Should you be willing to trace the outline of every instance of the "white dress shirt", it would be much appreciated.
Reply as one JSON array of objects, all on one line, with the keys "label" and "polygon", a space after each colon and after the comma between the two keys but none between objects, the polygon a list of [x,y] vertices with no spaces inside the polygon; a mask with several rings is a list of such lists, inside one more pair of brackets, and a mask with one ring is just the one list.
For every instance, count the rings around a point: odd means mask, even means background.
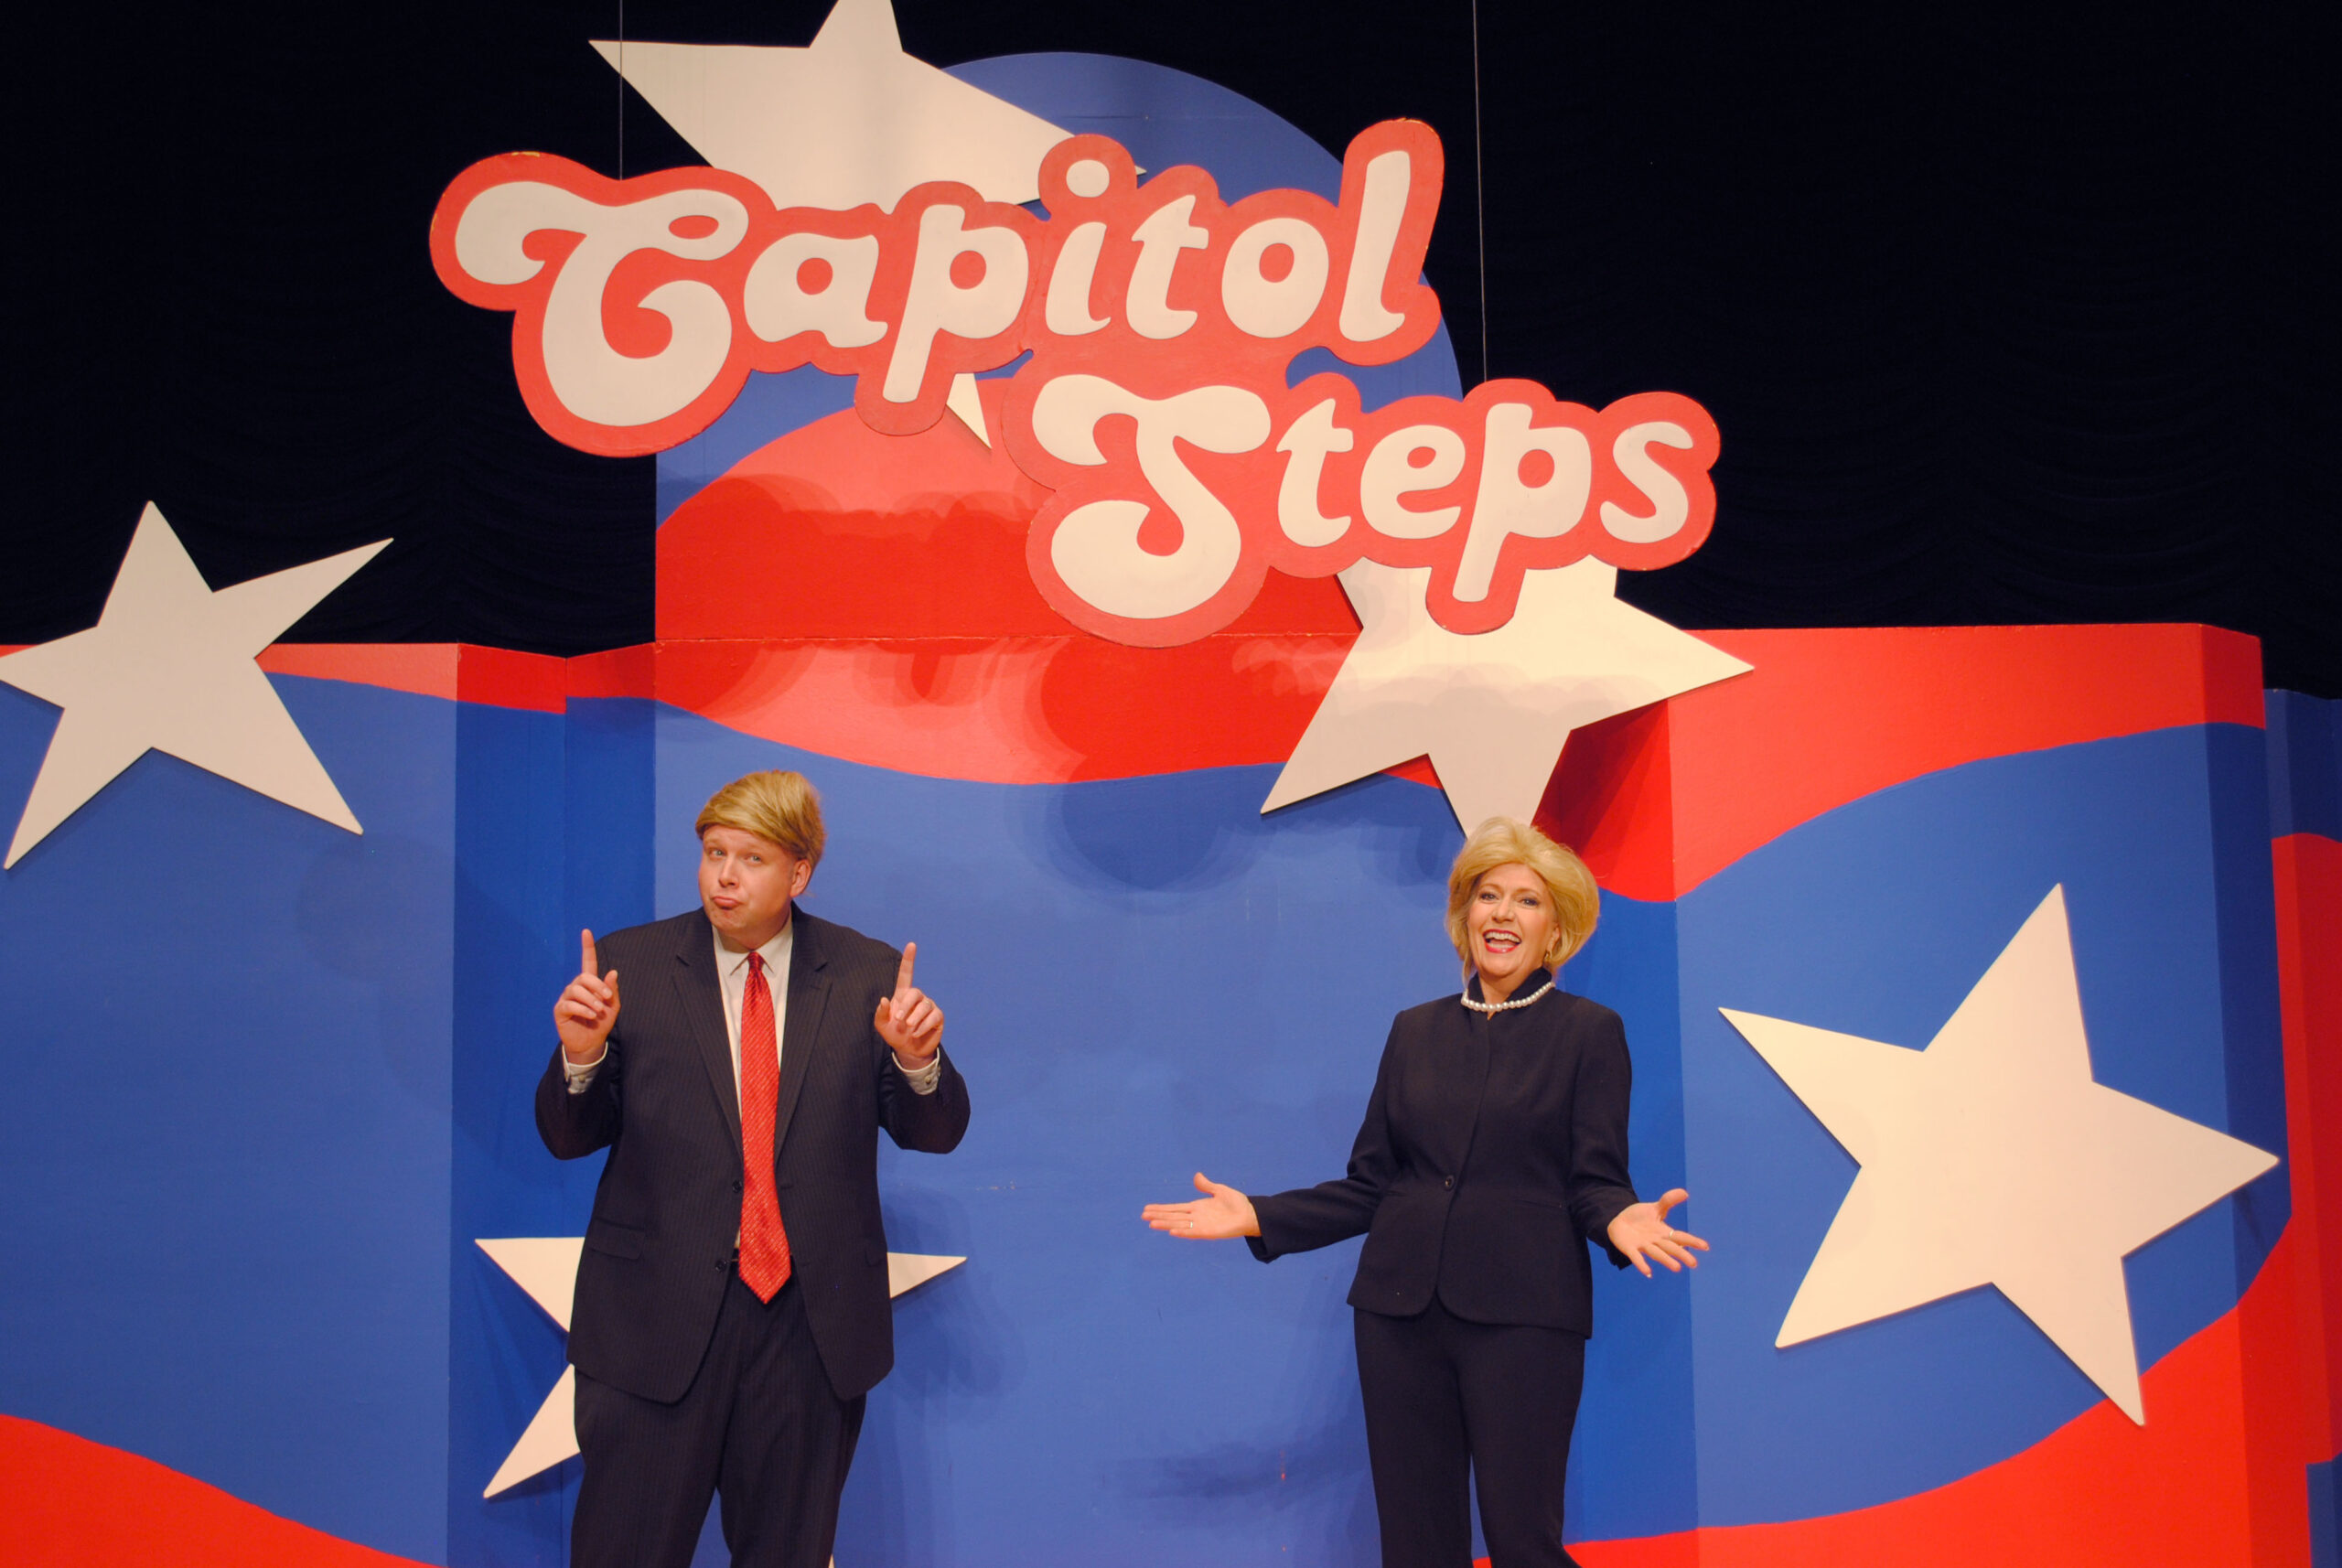
[{"label": "white dress shirt", "polygon": [[[713,938],[734,1076],[736,1105],[742,1099],[741,1020],[749,970],[749,951],[729,950],[719,934]],[[771,1001],[777,1061],[785,1035],[789,971],[793,950],[794,919],[755,952],[762,958]]]}]

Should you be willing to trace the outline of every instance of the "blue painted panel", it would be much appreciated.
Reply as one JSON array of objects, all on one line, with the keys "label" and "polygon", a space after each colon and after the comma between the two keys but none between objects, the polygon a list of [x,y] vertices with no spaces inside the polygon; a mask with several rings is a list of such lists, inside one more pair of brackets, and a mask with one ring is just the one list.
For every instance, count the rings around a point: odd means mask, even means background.
[{"label": "blue painted panel", "polygon": [[[476,1244],[480,1238],[580,1235],[600,1161],[559,1165],[546,1155],[533,1125],[531,1095],[552,1051],[551,1001],[577,968],[576,928],[564,906],[564,865],[570,822],[564,807],[570,736],[585,735],[589,756],[605,714],[565,724],[560,714],[468,705],[460,708],[454,965],[456,1019],[449,1380],[453,1392],[446,1495],[450,1561],[476,1566],[561,1563],[577,1466],[572,1464],[490,1501],[481,1492],[563,1371],[566,1348],[563,1333]],[[606,811],[624,803],[622,790],[604,797]]]},{"label": "blue painted panel", "polygon": [[[2286,1148],[2287,1124],[2282,1008],[2276,976],[2276,907],[2268,803],[2271,800],[2270,755],[2263,731],[2222,725],[2206,731],[2209,823],[2213,838],[2213,891],[2227,1095],[2227,1131],[2258,1146],[2281,1153]],[[2239,1294],[2258,1273],[2292,1215],[2292,1172],[2283,1163],[2239,1192],[2229,1207],[2234,1219],[2235,1276]]]},{"label": "blue painted panel", "polygon": [[[691,819],[713,789],[753,767],[799,766],[823,789],[832,843],[805,905],[888,940],[921,942],[920,980],[942,1000],[977,1109],[967,1144],[946,1160],[881,1150],[891,1246],[969,1255],[972,1262],[900,1303],[901,1365],[874,1396],[840,1550],[908,1563],[1006,1562],[1074,1552],[1136,1563],[1193,1560],[1348,1562],[1372,1550],[1373,1528],[1344,1298],[1356,1243],[1262,1269],[1236,1249],[1184,1247],[1138,1225],[1140,1203],[1182,1194],[1194,1169],[1261,1191],[1321,1179],[1342,1167],[1391,1012],[1453,987],[1456,961],[1441,929],[1445,871],[1458,834],[1435,792],[1379,778],[1264,819],[1257,811],[1275,770],[1239,768],[1061,787],[991,786],[919,778],[811,757],[665,709],[658,716],[658,909],[695,902]],[[1683,1281],[1604,1281],[1573,1537],[1690,1522],[1690,1305]],[[1606,929],[1571,979],[1628,1012],[1638,1049],[1637,1148],[1654,1192],[1682,1177],[1669,909],[1611,901]]]},{"label": "blue painted panel", "polygon": [[657,835],[654,814],[654,703],[645,699],[571,699],[568,708],[563,809],[567,826],[564,872],[566,887],[566,927],[614,930],[651,918],[654,854]]},{"label": "blue painted panel", "polygon": [[[1922,1048],[2053,885],[2065,886],[2097,1080],[2283,1153],[2282,1128],[2262,1125],[2262,1105],[2233,1096],[2230,1060],[2273,1060],[2272,1037],[2232,1038],[2232,1029],[2274,1030],[2273,1002],[2274,966],[2268,922],[2224,918],[2226,884],[2249,884],[2242,842],[2218,822],[2222,811],[2253,813],[2255,731],[2184,728],[1993,760],[1913,780],[1799,826],[1681,900],[1686,1112],[1693,1181],[1719,1250],[1694,1285],[1703,1524],[1801,1518],[1864,1506],[1947,1482],[2025,1448],[2098,1401],[2098,1391],[1997,1292],[1978,1291],[1783,1350],[1773,1338],[1855,1172],[1853,1162],[1714,1010],[1727,1006]],[[2240,1294],[2240,1202],[2226,1200],[2133,1253],[2126,1270],[2143,1367],[2228,1310]]]},{"label": "blue painted panel", "polygon": [[951,1013],[950,1047],[970,1078],[976,1114],[966,1144],[948,1159],[881,1151],[891,1246],[972,1259],[899,1305],[899,1368],[874,1395],[840,1552],[903,1563],[988,1563],[1079,1554],[1119,1562],[1353,1562],[1373,1537],[1345,1296],[1356,1244],[1262,1268],[1238,1248],[1183,1246],[1142,1227],[1140,1204],[1183,1194],[1195,1169],[1264,1191],[1326,1177],[1342,1168],[1392,1012],[1452,985],[1455,960],[1441,930],[1445,870],[1458,838],[1440,797],[1415,785],[1378,779],[1264,820],[1257,811],[1274,770],[1250,768],[1048,789],[955,783],[857,768],[743,737],[685,714],[661,714],[661,909],[693,902],[688,822],[714,788],[755,766],[800,766],[823,789],[832,838],[806,907],[889,940],[921,942],[920,977]]},{"label": "blue painted panel", "polygon": [[2272,832],[2275,838],[2304,832],[2342,841],[2342,736],[2337,736],[2337,703],[2283,690],[2265,693]]},{"label": "blue painted panel", "polygon": [[[1699,1279],[1615,1270],[1599,1252],[1594,1273],[1595,1324],[1565,1502],[1565,1537],[1572,1541],[1605,1540],[1690,1530],[1699,1522],[1692,1391],[1694,1288]],[[1687,1179],[1675,908],[1605,894],[1596,937],[1564,971],[1566,987],[1617,1009],[1626,1026],[1635,1076],[1629,1123],[1631,1167],[1639,1197],[1652,1198],[1679,1185],[1703,1196]],[[1692,1201],[1671,1212],[1671,1220],[1703,1235],[1705,1202]]]},{"label": "blue painted panel", "polygon": [[2331,1460],[2307,1466],[2305,1476],[2311,1550],[2311,1568],[2342,1568],[2342,1487],[2337,1487],[2337,1461]]},{"label": "blue painted panel", "polygon": [[[449,1043],[456,724],[450,703],[359,685],[277,677],[274,685],[367,831],[360,838],[166,756],[145,757],[0,879],[0,1181],[23,1197],[0,1217],[0,1248],[13,1262],[0,1292],[0,1409],[145,1455],[302,1523],[400,1554],[437,1561],[446,1546]],[[0,689],[0,796],[21,801],[45,746],[55,710]]]},{"label": "blue painted panel", "polygon": [[[1233,1249],[1181,1246],[1142,1229],[1135,1209],[1202,1168],[1257,1189],[1316,1180],[1340,1168],[1390,1013],[1454,983],[1438,915],[1456,828],[1433,791],[1379,779],[1262,819],[1270,768],[1031,789],[913,778],[810,757],[641,703],[572,718],[467,708],[334,682],[279,682],[371,831],[359,840],[167,758],[147,758],[0,884],[0,1047],[19,1092],[0,1166],[57,1202],[10,1220],[16,1255],[40,1261],[42,1293],[0,1292],[4,1407],[149,1455],[305,1522],[412,1556],[520,1563],[555,1557],[575,1466],[489,1505],[476,1493],[560,1369],[559,1335],[471,1245],[475,1235],[578,1233],[594,1173],[543,1155],[527,1109],[582,901],[603,924],[693,902],[691,817],[713,788],[753,766],[801,765],[826,789],[834,837],[808,905],[893,941],[917,938],[977,1100],[969,1144],[948,1159],[886,1154],[882,1171],[896,1247],[972,1258],[900,1305],[902,1369],[877,1392],[845,1525],[854,1550],[908,1562],[1004,1562],[1072,1550],[1121,1562],[1355,1560],[1373,1537],[1343,1297],[1355,1245],[1262,1269]],[[1894,789],[1799,829],[1673,907],[1608,899],[1604,930],[1567,980],[1625,1013],[1637,1052],[1636,1166],[1647,1192],[1681,1181],[1701,1196],[1686,1217],[1721,1247],[1690,1282],[1604,1274],[1572,1502],[1574,1540],[1664,1531],[1705,1523],[1823,1512],[1950,1479],[2030,1444],[2097,1397],[2028,1325],[1986,1291],[1781,1353],[1770,1337],[1853,1173],[1850,1161],[1712,1011],[1724,1004],[1923,1045],[2054,880],[2066,884],[2100,1080],[2249,1137],[2270,1044],[2268,930],[2235,802],[2262,789],[2250,731],[2180,730],[1977,765]],[[2258,1255],[2251,1197],[2190,1220],[2131,1260],[2139,1341],[2150,1360],[2226,1309]],[[100,899],[127,822],[165,869],[139,876],[136,919],[173,957],[168,981],[119,977],[116,904]],[[206,1354],[177,1355],[117,1280],[124,1237],[177,1298]],[[52,720],[44,706],[0,691],[0,781],[27,786]],[[138,1047],[138,1026],[191,986],[199,1004],[186,1025]]]}]

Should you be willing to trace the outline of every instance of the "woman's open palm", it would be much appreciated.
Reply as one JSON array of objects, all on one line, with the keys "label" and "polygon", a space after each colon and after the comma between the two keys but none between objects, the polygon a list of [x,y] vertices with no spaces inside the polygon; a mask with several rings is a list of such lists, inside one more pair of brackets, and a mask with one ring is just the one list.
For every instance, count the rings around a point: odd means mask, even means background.
[{"label": "woman's open palm", "polygon": [[1665,1193],[1655,1202],[1640,1202],[1625,1208],[1612,1220],[1607,1232],[1612,1244],[1646,1277],[1653,1276],[1649,1261],[1656,1261],[1672,1272],[1699,1266],[1692,1251],[1708,1251],[1708,1243],[1703,1239],[1669,1226],[1666,1217],[1670,1208],[1689,1199],[1687,1190],[1677,1188]]},{"label": "woman's open palm", "polygon": [[1184,1203],[1146,1205],[1142,1218],[1154,1229],[1189,1240],[1223,1240],[1260,1235],[1258,1220],[1249,1197],[1233,1187],[1212,1182],[1199,1171],[1194,1177],[1195,1187],[1207,1197]]}]

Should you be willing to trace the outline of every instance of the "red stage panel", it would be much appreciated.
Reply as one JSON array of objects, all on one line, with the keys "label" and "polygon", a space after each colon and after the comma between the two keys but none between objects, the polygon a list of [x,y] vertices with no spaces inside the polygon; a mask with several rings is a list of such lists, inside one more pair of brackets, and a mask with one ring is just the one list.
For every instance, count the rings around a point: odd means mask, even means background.
[{"label": "red stage panel", "polygon": [[274,644],[257,657],[261,669],[271,673],[349,682],[455,700],[457,696],[459,652],[457,644]]},{"label": "red stage panel", "polygon": [[124,1568],[132,1564],[168,1564],[175,1568],[409,1568],[413,1561],[360,1546],[279,1517],[154,1462],[31,1422],[0,1415],[0,1537],[13,1568]]},{"label": "red stage panel", "polygon": [[2262,709],[2257,642],[2237,633],[2182,626],[1715,631],[1700,636],[1756,666],[1752,671],[1574,736],[1538,817],[1543,825],[1581,852],[1607,888],[1643,899],[1671,899],[1789,828],[1845,802],[1925,773],[1992,757],[2184,725],[2233,723],[2260,726]]},{"label": "red stage panel", "polygon": [[2280,981],[2285,1021],[2288,1135],[2294,1206],[2290,1237],[2316,1264],[2300,1271],[2301,1308],[2313,1331],[2304,1335],[2296,1360],[2274,1368],[2272,1374],[2323,1393],[2309,1404],[2310,1427],[2304,1435],[2312,1460],[2324,1460],[2342,1449],[2342,1251],[2328,1225],[2342,1226],[2342,843],[2307,833],[2276,840],[2274,853]]}]

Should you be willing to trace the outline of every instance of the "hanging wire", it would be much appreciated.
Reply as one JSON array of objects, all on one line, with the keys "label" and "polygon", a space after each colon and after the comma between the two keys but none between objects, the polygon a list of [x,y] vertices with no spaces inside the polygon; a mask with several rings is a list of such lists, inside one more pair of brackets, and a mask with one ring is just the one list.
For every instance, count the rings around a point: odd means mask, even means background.
[{"label": "hanging wire", "polygon": [[1480,347],[1480,380],[1485,382],[1489,375],[1488,278],[1486,243],[1484,162],[1481,100],[1481,72],[1477,0],[1470,0],[1474,101],[1474,134],[1477,242],[1478,274]]},{"label": "hanging wire", "polygon": [[618,0],[618,177],[622,182],[626,177],[625,145],[625,102],[626,81],[624,71],[626,36],[625,7],[624,0]]}]

